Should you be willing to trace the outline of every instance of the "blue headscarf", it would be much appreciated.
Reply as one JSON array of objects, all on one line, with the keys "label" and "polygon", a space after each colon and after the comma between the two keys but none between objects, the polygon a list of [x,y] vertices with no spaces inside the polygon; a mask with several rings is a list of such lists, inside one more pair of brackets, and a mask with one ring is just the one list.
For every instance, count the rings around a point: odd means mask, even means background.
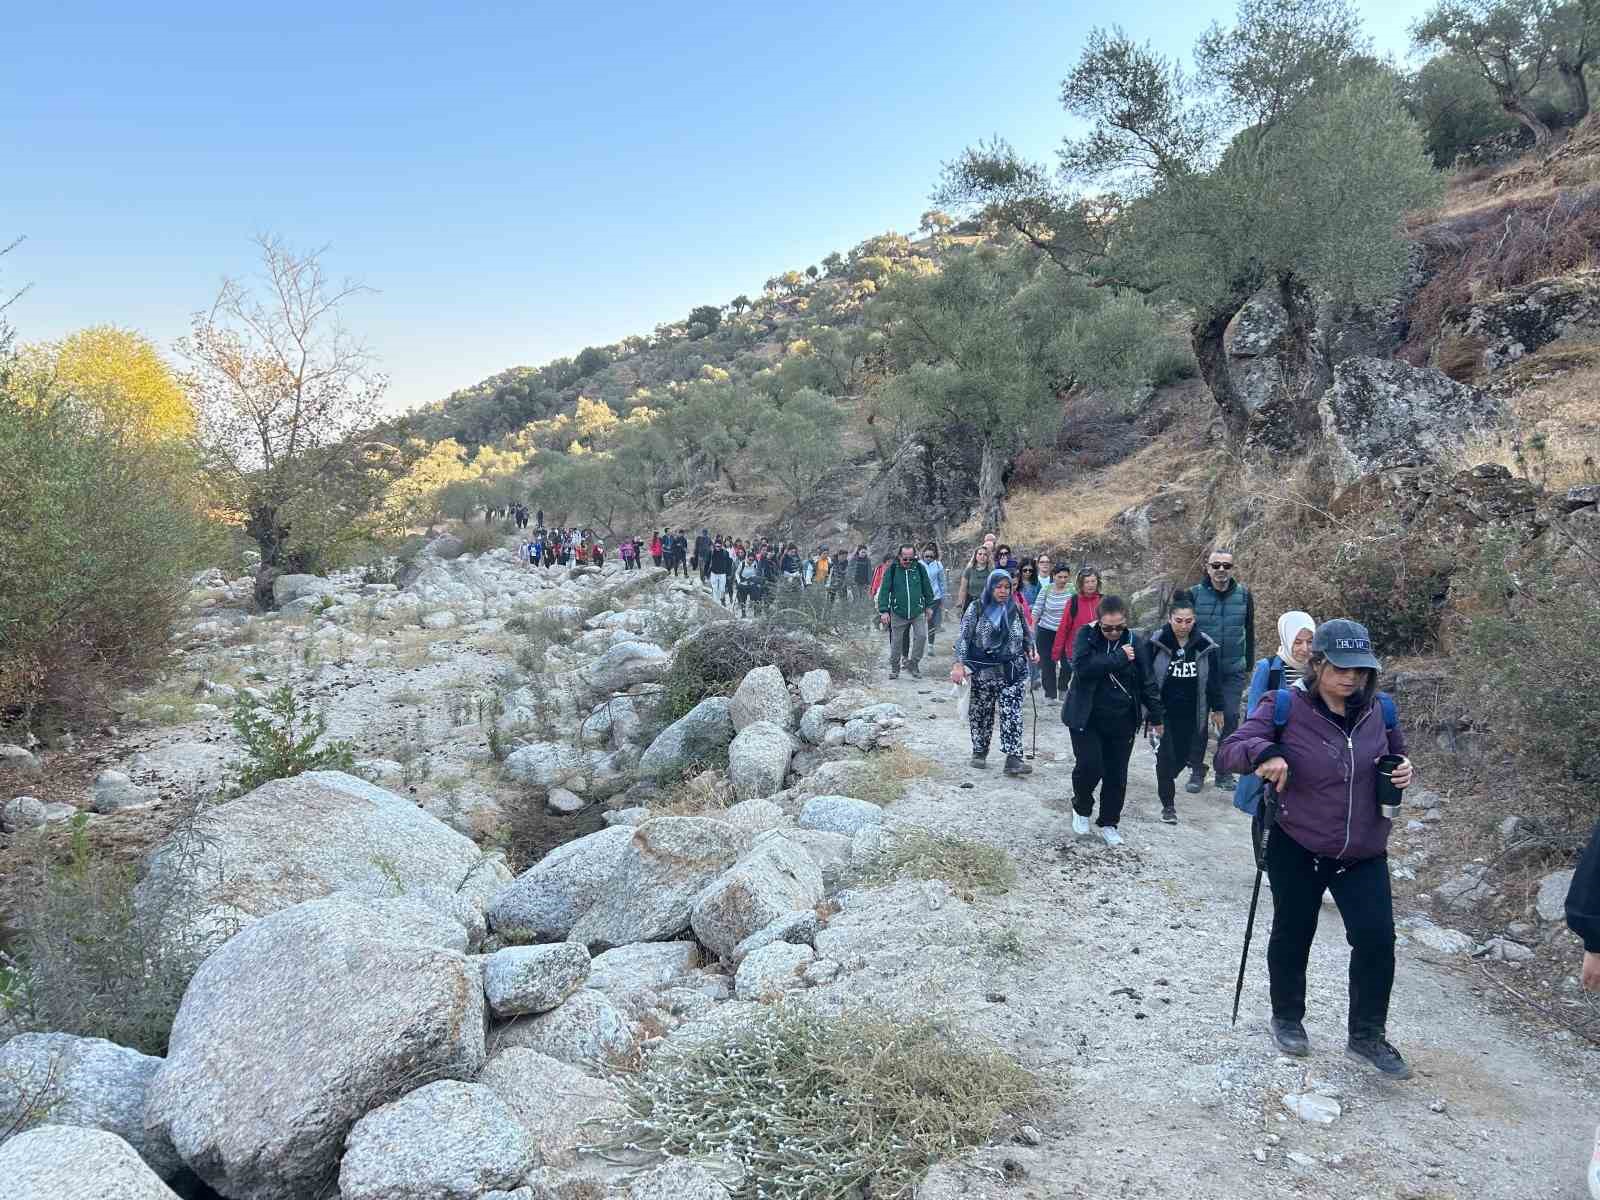
[{"label": "blue headscarf", "polygon": [[997,629],[1006,629],[1009,619],[1009,615],[1015,604],[1014,593],[1002,603],[994,599],[994,589],[997,583],[1003,580],[1009,584],[1012,580],[1008,570],[997,568],[991,572],[986,583],[982,597],[983,612],[986,619]]}]

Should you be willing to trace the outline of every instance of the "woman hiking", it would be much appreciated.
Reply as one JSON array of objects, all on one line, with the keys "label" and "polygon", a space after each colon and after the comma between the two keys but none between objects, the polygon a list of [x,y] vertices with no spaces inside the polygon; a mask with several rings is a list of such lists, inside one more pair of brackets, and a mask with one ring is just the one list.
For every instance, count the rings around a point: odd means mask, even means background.
[{"label": "woman hiking", "polygon": [[954,649],[955,663],[951,671],[951,682],[958,684],[970,675],[971,681],[968,715],[973,767],[986,768],[998,708],[1001,746],[1005,759],[1004,773],[1013,777],[1031,774],[1033,768],[1022,759],[1023,733],[1022,705],[1027,685],[1029,660],[1038,655],[1030,643],[1024,617],[1012,594],[1012,581],[1007,571],[996,570],[991,573],[979,598],[963,612]]},{"label": "woman hiking", "polygon": [[1162,736],[1164,719],[1160,695],[1152,675],[1149,646],[1128,628],[1125,603],[1117,596],[1105,596],[1099,604],[1097,621],[1080,629],[1073,642],[1073,671],[1061,717],[1069,730],[1075,758],[1073,773],[1073,833],[1080,836],[1089,832],[1097,784],[1100,789],[1098,826],[1105,844],[1115,847],[1124,844],[1118,827],[1125,800],[1128,766],[1138,729],[1147,722],[1157,737]]},{"label": "woman hiking", "polygon": [[1188,793],[1199,793],[1204,773],[1204,757],[1208,743],[1207,714],[1219,733],[1223,723],[1221,677],[1217,667],[1217,643],[1195,627],[1194,598],[1188,590],[1178,590],[1170,599],[1168,621],[1151,640],[1153,670],[1159,686],[1166,720],[1156,759],[1156,774],[1163,822],[1176,824],[1175,781],[1182,768],[1189,767]]},{"label": "woman hiking", "polygon": [[986,544],[978,547],[973,553],[968,565],[960,574],[956,594],[956,611],[963,616],[975,599],[983,594],[993,569],[991,548]]},{"label": "woman hiking", "polygon": [[1068,619],[1068,609],[1076,593],[1072,589],[1071,572],[1068,566],[1062,564],[1055,567],[1049,586],[1040,592],[1034,607],[1036,644],[1038,652],[1042,686],[1047,700],[1055,701],[1070,675],[1070,663],[1061,663],[1054,647],[1062,623]]},{"label": "woman hiking", "polygon": [[1080,629],[1095,623],[1099,615],[1101,577],[1094,568],[1084,567],[1077,573],[1073,594],[1062,617],[1050,649],[1051,657],[1060,664],[1059,692],[1064,696],[1071,677],[1074,642]]},{"label": "woman hiking", "polygon": [[1387,846],[1393,823],[1380,812],[1378,762],[1387,755],[1393,787],[1407,788],[1414,776],[1391,700],[1375,690],[1380,665],[1365,627],[1348,619],[1334,619],[1317,628],[1303,677],[1287,690],[1287,705],[1280,710],[1277,693],[1267,693],[1218,751],[1221,769],[1256,776],[1277,790],[1276,822],[1266,830],[1264,855],[1273,897],[1273,918],[1267,951],[1272,1011],[1270,1033],[1282,1053],[1303,1057],[1311,1052],[1304,1024],[1308,960],[1325,891],[1333,892],[1350,946],[1347,1056],[1396,1079],[1410,1078],[1411,1070],[1397,1049],[1387,1041],[1387,1020],[1395,970],[1395,931]]}]

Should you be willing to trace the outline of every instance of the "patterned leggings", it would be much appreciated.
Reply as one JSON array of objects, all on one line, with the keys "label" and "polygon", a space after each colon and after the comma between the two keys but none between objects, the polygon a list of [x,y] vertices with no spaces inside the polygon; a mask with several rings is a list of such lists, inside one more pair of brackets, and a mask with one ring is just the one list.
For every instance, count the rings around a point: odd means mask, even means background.
[{"label": "patterned leggings", "polygon": [[1000,740],[1003,754],[1020,756],[1023,751],[1023,701],[1027,686],[1026,678],[1008,685],[998,678],[972,681],[968,713],[973,752],[978,757],[986,756],[990,750],[996,707],[999,711]]}]

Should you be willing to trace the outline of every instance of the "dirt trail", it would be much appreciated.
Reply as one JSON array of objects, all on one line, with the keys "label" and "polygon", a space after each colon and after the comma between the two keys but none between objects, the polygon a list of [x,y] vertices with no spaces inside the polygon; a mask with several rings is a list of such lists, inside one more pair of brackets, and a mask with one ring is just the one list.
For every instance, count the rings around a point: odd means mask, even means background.
[{"label": "dirt trail", "polygon": [[[1040,1126],[1041,1145],[990,1147],[953,1172],[942,1168],[923,1186],[926,1197],[1095,1198],[1165,1196],[1196,1198],[1313,1197],[1430,1200],[1579,1200],[1599,1108],[1595,1053],[1554,1042],[1533,1026],[1521,1027],[1472,994],[1473,981],[1416,943],[1401,946],[1389,1034],[1417,1071],[1412,1082],[1391,1082],[1343,1057],[1347,951],[1337,910],[1328,902],[1312,957],[1307,1024],[1315,1055],[1298,1062],[1278,1055],[1267,1036],[1266,928],[1270,923],[1270,892],[1265,886],[1239,1024],[1230,1029],[1229,1012],[1253,870],[1244,820],[1210,783],[1198,797],[1179,790],[1179,825],[1160,823],[1152,753],[1141,740],[1133,758],[1122,849],[1107,849],[1096,836],[1074,839],[1070,827],[1070,743],[1056,707],[1039,703],[1037,772],[1020,782],[999,775],[998,739],[987,772],[971,769],[969,740],[947,682],[948,650],[927,659],[924,681],[878,679],[877,691],[907,708],[907,747],[938,765],[889,810],[890,819],[954,832],[1008,849],[1021,878],[1013,893],[972,905],[986,937],[1019,928],[1023,955],[995,955],[993,985],[1004,1001],[983,995],[954,999],[950,1007],[1050,1079],[1068,1078],[1068,1101]],[[1300,1122],[1280,1101],[1310,1082],[1339,1098],[1344,1114],[1329,1128]],[[1005,1181],[1004,1160],[1020,1164],[1026,1175]]]}]

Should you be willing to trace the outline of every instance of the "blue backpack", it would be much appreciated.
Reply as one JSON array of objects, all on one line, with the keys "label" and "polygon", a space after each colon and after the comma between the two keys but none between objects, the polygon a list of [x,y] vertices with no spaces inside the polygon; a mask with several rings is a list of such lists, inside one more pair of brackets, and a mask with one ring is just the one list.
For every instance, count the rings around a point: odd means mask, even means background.
[{"label": "blue backpack", "polygon": [[[1252,817],[1257,815],[1263,780],[1252,773],[1240,777],[1233,792],[1233,804],[1235,808]],[[1274,728],[1273,743],[1281,742],[1283,733],[1289,719],[1292,703],[1290,689],[1278,688],[1272,692],[1274,698],[1273,721]],[[1398,713],[1393,697],[1385,692],[1378,692],[1376,698],[1382,712],[1386,731],[1395,729],[1398,722]]]}]

